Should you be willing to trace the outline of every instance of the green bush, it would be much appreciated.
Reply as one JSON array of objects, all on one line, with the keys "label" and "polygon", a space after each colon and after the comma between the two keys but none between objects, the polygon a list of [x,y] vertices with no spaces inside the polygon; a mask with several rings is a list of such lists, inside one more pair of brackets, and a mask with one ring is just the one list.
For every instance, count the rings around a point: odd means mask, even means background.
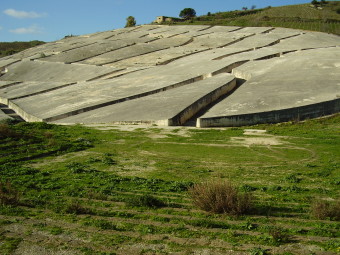
[{"label": "green bush", "polygon": [[230,182],[226,181],[211,181],[206,183],[197,184],[189,188],[189,193],[193,201],[193,204],[204,211],[216,213],[224,213],[232,215],[240,215],[248,213],[252,209],[252,205],[253,197],[250,193],[239,193],[238,189],[233,186]]}]

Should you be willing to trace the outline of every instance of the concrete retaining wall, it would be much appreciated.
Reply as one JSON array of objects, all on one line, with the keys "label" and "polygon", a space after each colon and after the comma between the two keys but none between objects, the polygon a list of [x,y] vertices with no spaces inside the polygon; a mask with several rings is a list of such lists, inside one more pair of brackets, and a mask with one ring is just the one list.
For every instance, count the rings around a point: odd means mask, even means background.
[{"label": "concrete retaining wall", "polygon": [[236,79],[233,79],[233,80],[224,85],[225,86],[220,87],[201,98],[185,109],[173,118],[168,120],[168,125],[171,126],[175,126],[182,125],[188,120],[201,110],[224,95],[233,90],[236,86]]},{"label": "concrete retaining wall", "polygon": [[215,127],[236,126],[240,126],[260,124],[267,123],[275,123],[291,121],[296,120],[302,120],[310,118],[315,118],[324,116],[329,115],[340,112],[340,99],[334,99],[336,100],[327,101],[315,104],[308,105],[299,107],[273,111],[249,114],[230,116],[226,116],[207,118],[201,118],[197,119],[196,127]]}]

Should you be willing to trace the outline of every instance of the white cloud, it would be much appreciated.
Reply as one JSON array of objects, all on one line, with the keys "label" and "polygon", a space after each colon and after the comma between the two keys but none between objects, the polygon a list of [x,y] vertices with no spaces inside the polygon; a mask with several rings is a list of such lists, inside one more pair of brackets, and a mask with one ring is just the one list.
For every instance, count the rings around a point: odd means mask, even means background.
[{"label": "white cloud", "polygon": [[18,34],[38,34],[43,32],[43,29],[40,27],[36,25],[32,25],[32,26],[24,28],[19,28],[11,30],[10,31],[11,33]]},{"label": "white cloud", "polygon": [[0,30],[2,30],[4,28],[0,26]]},{"label": "white cloud", "polygon": [[46,13],[39,13],[33,12],[19,11],[12,9],[8,9],[4,11],[5,14],[12,17],[17,18],[38,18],[43,17],[47,15]]}]

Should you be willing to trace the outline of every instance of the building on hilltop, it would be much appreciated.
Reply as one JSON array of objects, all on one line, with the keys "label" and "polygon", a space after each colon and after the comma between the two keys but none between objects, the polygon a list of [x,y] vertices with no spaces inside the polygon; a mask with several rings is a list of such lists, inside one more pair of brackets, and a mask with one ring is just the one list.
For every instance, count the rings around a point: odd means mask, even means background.
[{"label": "building on hilltop", "polygon": [[183,22],[185,20],[181,18],[172,17],[162,16],[157,16],[155,21],[153,22],[156,23],[160,24],[163,23],[179,22]]}]

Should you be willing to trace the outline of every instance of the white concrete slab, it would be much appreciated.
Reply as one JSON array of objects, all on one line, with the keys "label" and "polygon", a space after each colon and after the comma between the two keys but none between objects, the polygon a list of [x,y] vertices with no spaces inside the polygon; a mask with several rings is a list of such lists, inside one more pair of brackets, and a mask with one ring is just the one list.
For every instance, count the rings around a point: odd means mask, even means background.
[{"label": "white concrete slab", "polygon": [[0,76],[0,80],[6,81],[40,81],[44,82],[48,81],[53,82],[74,82],[90,80],[104,75],[109,74],[118,70],[117,68],[89,66],[77,64],[73,64],[69,65],[60,63],[55,63],[39,61],[20,61],[8,67],[8,72],[2,76]]},{"label": "white concrete slab", "polygon": [[251,61],[233,70],[233,74],[237,77],[248,79],[245,83],[231,95],[213,107],[205,114],[200,119],[200,126],[218,126],[218,118],[223,126],[229,115],[230,123],[236,124],[236,118],[242,118],[242,115],[247,115],[248,120],[243,120],[239,122],[244,125],[251,124],[256,124],[257,119],[251,119],[250,115],[252,114],[275,111],[300,107],[329,101],[336,100],[340,97],[340,74],[339,70],[340,64],[340,52],[338,48],[318,49],[311,52],[306,51],[288,54],[283,57],[260,61]]},{"label": "white concrete slab", "polygon": [[[192,115],[196,97],[217,99],[207,92],[222,84],[218,77],[228,76],[232,72],[239,80],[244,79],[245,83],[224,100],[218,103],[199,119],[199,126],[250,124],[271,121],[281,121],[298,116],[313,117],[340,111],[339,96],[339,51],[340,41],[338,36],[321,33],[289,29],[265,27],[251,27],[247,28],[215,26],[173,26],[147,25],[70,37],[27,50],[12,56],[0,59],[0,101],[7,104],[27,121],[52,121],[63,122],[63,120],[79,122],[83,118],[87,123],[111,121],[162,122],[168,124],[175,119],[176,113],[183,111],[189,107]],[[195,84],[210,84],[198,89]],[[166,101],[167,107],[159,107]]]},{"label": "white concrete slab", "polygon": [[[213,96],[218,97],[233,89],[236,85],[236,81],[234,76],[229,74],[222,74],[212,77],[183,86],[176,89],[172,89],[162,92],[133,100],[129,100],[123,102],[80,114],[56,121],[55,123],[84,123],[88,124],[93,123],[153,123],[163,125],[178,125],[182,124],[206,105],[211,102]],[[217,90],[218,92],[215,96],[212,92]]]}]

